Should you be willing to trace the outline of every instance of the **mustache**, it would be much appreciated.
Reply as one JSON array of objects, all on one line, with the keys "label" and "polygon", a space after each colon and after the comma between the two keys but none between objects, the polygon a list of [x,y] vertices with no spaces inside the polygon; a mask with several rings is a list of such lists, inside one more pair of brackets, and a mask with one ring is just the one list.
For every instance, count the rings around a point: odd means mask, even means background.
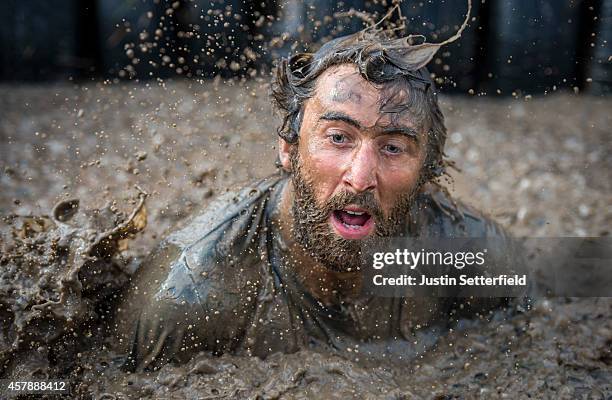
[{"label": "mustache", "polygon": [[375,197],[374,193],[369,191],[360,193],[355,193],[347,191],[343,191],[329,198],[322,207],[327,217],[331,212],[345,208],[347,205],[351,204],[356,205],[366,210],[376,220],[382,220],[384,216],[382,209]]}]

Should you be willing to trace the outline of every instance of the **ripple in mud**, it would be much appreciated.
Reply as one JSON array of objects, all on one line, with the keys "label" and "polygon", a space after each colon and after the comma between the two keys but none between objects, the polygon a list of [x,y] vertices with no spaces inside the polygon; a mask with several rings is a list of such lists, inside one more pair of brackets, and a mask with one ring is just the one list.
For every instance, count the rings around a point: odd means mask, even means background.
[{"label": "ripple in mud", "polygon": [[509,398],[608,399],[612,394],[612,365],[610,361],[610,346],[612,342],[612,303],[607,299],[557,299],[540,301],[532,311],[511,316],[500,314],[490,322],[473,322],[444,336],[435,348],[421,357],[405,363],[356,361],[358,354],[336,354],[302,351],[292,354],[275,354],[265,359],[225,355],[217,357],[202,353],[183,365],[167,364],[157,371],[126,374],[120,370],[121,358],[92,351],[82,357],[87,363],[81,364],[84,371],[74,392],[83,398],[126,399],[361,399],[444,399]]}]

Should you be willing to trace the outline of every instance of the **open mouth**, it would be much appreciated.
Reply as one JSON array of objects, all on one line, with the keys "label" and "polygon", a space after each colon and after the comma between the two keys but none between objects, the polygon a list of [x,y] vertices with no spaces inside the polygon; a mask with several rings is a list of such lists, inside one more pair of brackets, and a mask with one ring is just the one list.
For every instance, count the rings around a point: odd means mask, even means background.
[{"label": "open mouth", "polygon": [[346,239],[361,239],[370,234],[374,227],[374,220],[371,215],[367,210],[353,206],[348,206],[342,209],[333,211],[330,218],[332,225],[340,236]]}]

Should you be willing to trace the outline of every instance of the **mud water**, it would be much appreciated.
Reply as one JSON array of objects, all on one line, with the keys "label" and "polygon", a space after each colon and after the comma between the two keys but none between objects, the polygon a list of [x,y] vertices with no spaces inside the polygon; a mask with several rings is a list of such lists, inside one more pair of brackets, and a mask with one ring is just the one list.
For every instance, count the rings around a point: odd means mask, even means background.
[{"label": "mud water", "polygon": [[[227,188],[238,188],[242,182],[274,172],[275,130],[279,120],[271,112],[265,84],[252,80],[240,84],[182,82],[116,85],[44,86],[0,86],[0,187],[1,240],[0,279],[0,372],[2,376],[63,377],[71,382],[74,398],[339,398],[440,398],[579,398],[606,399],[612,397],[612,302],[609,298],[553,299],[537,301],[533,310],[510,317],[500,315],[492,322],[465,322],[459,329],[444,336],[435,348],[423,356],[403,364],[365,363],[354,350],[345,354],[323,354],[307,351],[261,359],[201,354],[183,366],[167,365],[157,372],[133,374],[119,372],[119,356],[106,350],[109,339],[105,335],[116,299],[133,272],[164,232]],[[564,93],[535,99],[442,98],[449,133],[447,153],[461,169],[447,185],[455,196],[490,213],[518,236],[608,236],[612,220],[610,117],[612,100]]]}]

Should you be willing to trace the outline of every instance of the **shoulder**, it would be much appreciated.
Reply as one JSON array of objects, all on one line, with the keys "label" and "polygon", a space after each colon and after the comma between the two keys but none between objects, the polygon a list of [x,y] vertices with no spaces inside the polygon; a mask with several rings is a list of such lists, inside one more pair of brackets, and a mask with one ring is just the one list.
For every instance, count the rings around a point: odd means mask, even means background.
[{"label": "shoulder", "polygon": [[265,237],[265,215],[269,211],[270,191],[280,180],[276,179],[257,183],[246,187],[238,192],[226,194],[212,203],[207,209],[178,230],[170,234],[150,255],[133,278],[121,304],[116,323],[119,338],[135,364],[140,367],[164,362],[174,358],[184,358],[194,351],[206,350],[224,352],[236,346],[253,313],[266,266],[261,257],[261,247]]},{"label": "shoulder", "polygon": [[187,224],[168,235],[158,248],[156,253],[167,253],[169,248],[177,249],[171,252],[174,257],[162,257],[158,254],[154,258],[167,265],[168,269],[166,284],[187,275],[191,286],[202,293],[209,293],[211,286],[222,286],[231,293],[240,289],[242,277],[256,277],[257,273],[248,267],[261,262],[259,248],[265,240],[267,219],[268,215],[275,206],[274,201],[270,201],[273,189],[278,186],[280,180],[276,177],[263,180],[244,187],[239,191],[227,193],[211,203],[203,212],[196,216]]},{"label": "shoulder", "polygon": [[[476,245],[480,249],[484,248],[487,253],[486,259],[487,273],[492,276],[504,274],[510,275],[524,273],[529,274],[523,258],[524,251],[520,243],[504,228],[490,216],[459,200],[453,199],[447,191],[434,187],[422,192],[418,199],[421,236],[425,236],[446,239],[462,238],[477,239],[464,242],[460,240],[461,245]],[[514,290],[508,289],[504,291],[497,289],[487,291],[486,288],[478,289],[476,297],[473,288],[463,287],[448,297],[445,307],[454,312],[451,320],[457,321],[462,318],[472,318],[476,316],[492,316],[493,311],[499,309],[515,310],[514,305],[521,303],[517,300],[510,308],[510,297],[518,297],[523,301],[527,301],[526,295],[531,289],[518,287]],[[531,278],[527,280],[531,283]]]},{"label": "shoulder", "polygon": [[428,186],[417,198],[417,215],[413,216],[419,223],[420,235],[448,237],[475,237],[498,238],[506,238],[509,233],[490,216],[459,200],[453,198],[445,189],[434,186]]},{"label": "shoulder", "polygon": [[206,208],[169,234],[164,240],[183,248],[191,247],[208,238],[232,233],[227,227],[234,225],[240,225],[248,229],[249,221],[256,220],[257,216],[262,216],[269,206],[271,195],[274,190],[284,182],[277,176],[272,176],[247,185],[236,191],[228,192],[213,200]]},{"label": "shoulder", "polygon": [[276,194],[284,182],[276,176],[243,187],[240,191],[227,193],[214,201],[201,213],[193,218],[189,223],[172,233],[165,239],[165,243],[175,246],[182,249],[183,262],[187,265],[188,269],[197,275],[215,274],[215,269],[221,266],[225,269],[239,268],[260,260],[260,255],[255,253],[266,233],[267,219],[276,206]]}]

